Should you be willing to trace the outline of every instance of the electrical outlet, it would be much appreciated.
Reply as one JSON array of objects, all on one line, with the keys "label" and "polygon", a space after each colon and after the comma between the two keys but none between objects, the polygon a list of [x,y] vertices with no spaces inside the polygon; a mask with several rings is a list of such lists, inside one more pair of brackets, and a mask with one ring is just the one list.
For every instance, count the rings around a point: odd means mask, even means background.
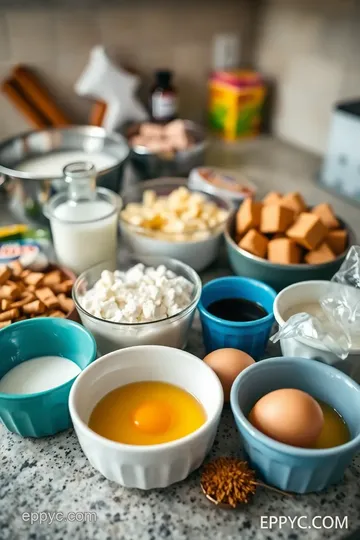
[{"label": "electrical outlet", "polygon": [[240,63],[240,36],[233,33],[225,33],[223,34],[216,34],[213,39],[213,45],[212,66],[213,70],[225,70],[238,68]]}]

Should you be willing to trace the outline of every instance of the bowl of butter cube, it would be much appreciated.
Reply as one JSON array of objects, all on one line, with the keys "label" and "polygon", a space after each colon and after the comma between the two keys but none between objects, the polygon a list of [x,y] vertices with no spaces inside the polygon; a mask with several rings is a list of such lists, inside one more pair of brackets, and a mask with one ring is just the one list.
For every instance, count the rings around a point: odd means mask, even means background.
[{"label": "bowl of butter cube", "polygon": [[227,220],[234,208],[232,202],[223,198],[197,190],[189,189],[186,178],[163,178],[139,183],[126,190],[122,194],[124,206],[120,214],[120,232],[125,242],[133,253],[159,255],[173,258],[181,261],[198,271],[205,269],[216,259]]}]

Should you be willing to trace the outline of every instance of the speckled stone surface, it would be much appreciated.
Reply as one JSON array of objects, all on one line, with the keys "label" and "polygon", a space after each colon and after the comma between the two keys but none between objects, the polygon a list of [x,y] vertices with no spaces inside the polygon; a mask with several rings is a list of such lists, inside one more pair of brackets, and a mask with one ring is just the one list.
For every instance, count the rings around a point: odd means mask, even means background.
[{"label": "speckled stone surface", "polygon": [[[199,471],[194,472],[188,479],[167,489],[150,491],[128,490],[104,478],[89,465],[72,430],[41,440],[24,439],[8,432],[0,426],[0,540],[30,539],[39,540],[83,539],[88,540],[158,540],[167,538],[171,540],[236,540],[271,540],[275,539],[298,540],[341,540],[360,527],[360,455],[347,470],[343,483],[320,494],[287,497],[259,488],[252,503],[235,511],[216,509],[203,496],[199,487]],[[216,441],[209,457],[224,455],[242,456],[240,441],[229,409],[225,408]],[[96,522],[74,522],[67,520],[31,524],[21,519],[24,512],[62,512],[65,517],[68,512],[96,512]],[[348,517],[348,530],[308,528],[314,516]],[[275,525],[272,529],[261,528],[261,516],[288,516],[292,518],[304,516],[300,524],[305,528]],[[188,350],[199,356],[203,355],[202,336],[197,317],[189,337]],[[231,273],[223,257],[203,275],[204,281]],[[5,207],[0,203],[0,222],[5,222]],[[278,349],[273,346],[267,352],[268,356],[278,356]],[[299,153],[298,158],[304,168],[305,154]],[[274,148],[270,148],[269,160],[274,161]],[[314,163],[313,158],[309,158],[309,171]],[[360,539],[360,531],[353,539]],[[308,197],[312,193],[307,185]]]}]

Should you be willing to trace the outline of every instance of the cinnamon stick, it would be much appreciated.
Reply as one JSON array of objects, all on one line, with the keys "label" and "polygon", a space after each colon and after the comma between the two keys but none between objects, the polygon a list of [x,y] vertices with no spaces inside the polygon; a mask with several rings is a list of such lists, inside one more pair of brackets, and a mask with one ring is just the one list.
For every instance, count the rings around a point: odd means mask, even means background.
[{"label": "cinnamon stick", "polygon": [[43,116],[37,111],[33,107],[22,93],[21,88],[15,83],[14,79],[11,78],[4,81],[1,86],[1,90],[21,113],[29,120],[32,126],[39,129],[44,128],[49,126],[49,124]]},{"label": "cinnamon stick", "polygon": [[35,75],[26,67],[20,65],[14,70],[13,75],[14,78],[21,87],[26,95],[28,95],[29,99],[35,106],[48,120],[51,125],[55,127],[70,125],[71,123],[64,113],[59,109],[48,92],[42,86]]},{"label": "cinnamon stick", "polygon": [[103,102],[99,100],[94,103],[92,107],[90,112],[89,123],[91,125],[98,126],[102,126],[107,107],[106,103]]}]

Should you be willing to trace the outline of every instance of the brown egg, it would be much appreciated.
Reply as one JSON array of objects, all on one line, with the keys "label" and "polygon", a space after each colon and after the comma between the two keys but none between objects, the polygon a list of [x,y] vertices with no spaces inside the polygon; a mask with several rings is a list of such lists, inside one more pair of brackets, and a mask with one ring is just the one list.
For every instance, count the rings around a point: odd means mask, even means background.
[{"label": "brown egg", "polygon": [[278,441],[292,446],[309,448],[314,445],[322,430],[324,421],[322,409],[315,399],[305,392],[295,389],[281,389],[269,393],[262,397],[254,406],[249,415],[249,421],[260,431],[270,437]]},{"label": "brown egg", "polygon": [[223,387],[225,401],[229,401],[231,387],[236,377],[240,373],[246,368],[255,362],[252,357],[243,351],[231,348],[225,348],[216,350],[210,353],[204,358],[204,362],[212,368],[219,378]]}]

